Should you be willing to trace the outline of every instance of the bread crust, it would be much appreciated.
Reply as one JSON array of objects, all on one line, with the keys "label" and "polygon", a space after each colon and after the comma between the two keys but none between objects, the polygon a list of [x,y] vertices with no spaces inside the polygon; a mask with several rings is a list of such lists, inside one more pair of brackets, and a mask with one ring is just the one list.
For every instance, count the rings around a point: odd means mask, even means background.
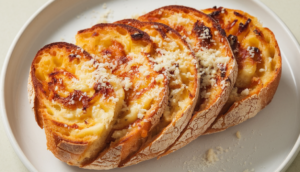
[{"label": "bread crust", "polygon": [[35,92],[35,90],[32,79],[32,67],[30,67],[29,75],[28,80],[27,88],[28,98],[31,108],[34,113],[36,122],[37,122],[41,129],[42,127],[43,129],[43,124],[42,120],[36,111],[35,105],[37,100]]},{"label": "bread crust", "polygon": [[[204,134],[210,134],[223,131],[230,127],[237,125],[257,115],[257,113],[265,107],[271,102],[279,84],[281,76],[282,64],[281,59],[281,55],[279,47],[277,42],[275,36],[271,30],[267,28],[263,28],[256,18],[240,10],[236,10],[224,8],[223,11],[225,11],[225,16],[228,13],[234,13],[236,17],[232,19],[230,18],[226,19],[226,18],[219,19],[220,16],[218,15],[214,18],[223,25],[224,28],[228,26],[222,21],[227,21],[229,22],[234,19],[244,18],[247,19],[251,19],[252,22],[249,25],[250,30],[253,30],[252,27],[256,27],[262,30],[268,34],[270,41],[266,44],[272,44],[275,50],[273,59],[276,59],[277,65],[274,73],[271,79],[269,79],[267,83],[264,83],[262,88],[242,99],[233,103],[228,110],[224,112],[219,114],[217,118]],[[220,11],[224,7],[217,8],[206,9],[202,11],[208,14],[212,14],[212,12],[216,12]],[[242,39],[237,41],[242,42]],[[231,32],[227,34],[232,34]]]},{"label": "bread crust", "polygon": [[[119,167],[124,167],[136,164],[141,162],[158,156],[164,152],[170,145],[172,145],[179,136],[182,131],[186,126],[192,115],[195,106],[198,99],[200,87],[200,78],[196,77],[194,78],[194,82],[197,83],[196,87],[193,87],[193,91],[190,95],[194,95],[192,101],[188,104],[186,108],[181,114],[177,114],[171,122],[163,129],[157,134],[148,139],[147,142],[142,145],[138,152],[134,154],[128,158],[124,161],[120,163]],[[166,25],[160,23],[150,22],[141,22],[137,20],[131,19],[127,19],[119,21],[115,22],[130,25],[137,28],[143,30],[143,26],[145,29],[149,29],[149,27],[153,28],[161,33],[162,37],[171,32],[175,34],[177,37],[176,39],[183,43],[186,47],[192,54],[195,61],[196,59],[193,52],[190,48],[188,44],[185,40],[181,38],[181,36],[178,32]],[[198,73],[197,65],[195,65],[195,73]]]},{"label": "bread crust", "polygon": [[[88,169],[95,169],[99,170],[106,169],[117,168],[122,161],[135,152],[136,152],[145,141],[147,137],[141,137],[143,131],[151,131],[159,121],[162,114],[167,104],[168,100],[168,82],[165,76],[164,80],[164,84],[161,92],[159,92],[158,99],[153,102],[151,108],[148,112],[147,118],[146,117],[133,123],[140,127],[130,131],[119,139],[109,144],[106,149],[99,154],[96,160],[89,164],[81,167]],[[99,30],[117,30],[118,28],[122,28],[128,31],[133,41],[143,41],[150,45],[151,45],[151,52],[153,48],[153,43],[148,34],[140,30],[133,27],[122,24],[99,24],[88,29],[82,30],[78,32],[78,36],[84,33],[95,33]],[[135,35],[142,35],[142,37],[135,38],[134,34]],[[142,122],[146,120],[149,122]]]},{"label": "bread crust", "polygon": [[217,116],[228,99],[228,98],[236,80],[237,72],[237,66],[235,63],[234,66],[230,74],[227,78],[227,82],[226,86],[223,90],[221,95],[220,95],[215,103],[207,109],[201,111],[195,112],[194,113],[186,128],[182,131],[180,135],[173,145],[170,146],[163,154],[158,157],[159,158],[175,151],[183,147],[197,138],[205,132],[215,120]]},{"label": "bread crust", "polygon": [[79,142],[65,138],[64,136],[52,130],[52,127],[55,126],[54,121],[50,119],[47,119],[46,115],[45,114],[44,122],[44,126],[47,142],[47,148],[59,159],[64,162],[66,162],[70,165],[79,165],[77,160],[79,159],[81,154],[85,151],[89,144],[88,142]]},{"label": "bread crust", "polygon": [[[181,6],[177,6],[173,5],[160,8],[153,11],[138,18],[143,21],[152,21],[165,23],[158,18],[165,11],[170,11],[171,14],[175,13],[185,14],[191,15],[197,19],[197,21],[202,21],[205,25],[209,27],[214,28],[218,31],[219,36],[223,38],[224,41],[222,45],[228,48],[227,54],[228,53],[232,60],[230,64],[229,64],[231,68],[227,70],[226,76],[224,78],[225,83],[220,94],[217,95],[211,103],[206,105],[205,108],[200,109],[199,107],[201,104],[200,100],[198,100],[198,104],[195,109],[199,108],[199,110],[195,110],[193,115],[186,127],[181,133],[175,142],[171,146],[167,148],[165,152],[158,157],[159,158],[177,150],[182,147],[189,143],[204,133],[217,116],[229,97],[231,91],[236,80],[237,72],[237,65],[232,51],[222,28],[209,16],[199,11],[192,8]],[[181,28],[176,26],[176,29],[180,30]]]}]

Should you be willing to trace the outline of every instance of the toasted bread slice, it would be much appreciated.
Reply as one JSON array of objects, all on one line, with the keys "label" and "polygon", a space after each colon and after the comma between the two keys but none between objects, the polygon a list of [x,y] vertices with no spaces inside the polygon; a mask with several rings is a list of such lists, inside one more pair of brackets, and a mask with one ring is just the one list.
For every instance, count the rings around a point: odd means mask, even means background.
[{"label": "toasted bread slice", "polygon": [[162,153],[172,144],[173,144],[182,131],[186,126],[191,117],[198,98],[200,86],[200,79],[197,74],[198,72],[198,62],[189,46],[177,31],[161,23],[147,22],[142,22],[132,19],[127,19],[116,22],[117,23],[126,24],[139,29],[149,34],[156,47],[156,54],[152,56],[154,63],[154,69],[157,71],[162,73],[168,77],[169,81],[169,99],[168,104],[158,125],[150,133],[146,143],[141,148],[138,152],[134,154],[119,165],[120,166],[129,166],[158,156]]},{"label": "toasted bread slice", "polygon": [[217,21],[225,31],[231,44],[233,50],[238,63],[238,75],[236,83],[228,101],[215,121],[206,132],[206,134],[222,131],[230,127],[241,123],[248,119],[253,117],[262,109],[271,102],[278,86],[281,75],[281,70],[282,66],[281,59],[281,54],[275,36],[269,29],[262,26],[258,19],[240,10],[234,10],[221,7],[219,8],[213,8],[202,10]]},{"label": "toasted bread slice", "polygon": [[237,65],[229,44],[227,40],[224,32],[218,24],[209,16],[192,8],[180,6],[167,6],[155,10],[137,18],[142,21],[160,22],[170,26],[179,32],[187,41],[195,52],[196,57],[200,60],[200,72],[201,76],[200,91],[200,95],[198,100],[198,104],[192,117],[187,126],[172,146],[169,147],[162,156],[170,153],[184,146],[204,133],[217,116],[228,98],[236,79],[237,71]]},{"label": "toasted bread slice", "polygon": [[120,110],[124,101],[125,94],[122,87],[119,84],[120,80],[116,77],[108,72],[108,70],[95,61],[89,54],[82,49],[74,45],[66,43],[52,43],[39,50],[33,61],[30,70],[28,86],[29,99],[36,116],[36,120],[40,127],[45,129],[48,149],[59,159],[71,165],[75,165],[79,166],[86,163],[95,158],[100,151],[103,150],[106,144],[106,138],[111,131],[113,125],[117,119]]},{"label": "toasted bread slice", "polygon": [[122,78],[125,91],[125,100],[123,108],[116,123],[113,127],[113,131],[109,141],[110,145],[102,152],[94,162],[84,167],[90,169],[109,169],[118,167],[119,163],[130,155],[138,150],[147,137],[152,128],[157,124],[166,106],[168,98],[168,81],[166,76],[157,72],[152,68],[152,64],[148,57],[154,56],[154,44],[150,39],[149,35],[142,31],[130,26],[119,24],[100,24],[88,29],[79,31],[76,37],[76,43],[84,49],[95,56],[100,63],[109,64],[112,74]]}]

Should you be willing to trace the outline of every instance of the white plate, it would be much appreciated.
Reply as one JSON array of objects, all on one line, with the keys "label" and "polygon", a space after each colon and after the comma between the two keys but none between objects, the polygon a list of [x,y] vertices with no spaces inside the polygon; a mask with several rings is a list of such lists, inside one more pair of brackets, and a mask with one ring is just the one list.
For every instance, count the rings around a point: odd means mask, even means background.
[{"label": "white plate", "polygon": [[[258,1],[240,0],[216,0],[212,1],[188,0],[179,1],[167,0],[153,0],[149,1],[133,0],[112,0],[108,1],[92,0],[68,0],[62,0],[47,3],[32,17],[18,34],[9,51],[2,71],[1,94],[0,98],[3,121],[10,141],[22,161],[30,171],[41,171],[45,172],[62,171],[86,171],[75,167],[71,167],[61,162],[53,156],[51,152],[47,151],[44,131],[40,129],[36,123],[27,99],[27,80],[30,65],[37,51],[46,44],[64,40],[68,42],[74,42],[74,37],[78,30],[90,27],[98,21],[100,17],[107,9],[102,8],[104,1],[109,9],[113,10],[113,17],[109,16],[109,21],[114,21],[160,7],[166,5],[177,4],[189,6],[198,9],[203,9],[216,5],[243,10],[259,18],[265,26],[269,27],[275,34],[281,49],[283,66],[282,77],[277,91],[272,103],[259,113],[258,116],[240,125],[231,128],[224,132],[207,136],[203,136],[199,138],[180,150],[158,160],[150,160],[127,168],[111,170],[122,172],[128,171],[132,172],[139,171],[171,171],[175,172],[184,171],[235,171],[239,172],[253,169],[257,172],[264,171],[280,171],[286,168],[298,152],[300,127],[299,98],[300,71],[298,67],[300,63],[300,49],[295,39],[285,25],[266,7]],[[218,155],[219,161],[208,167],[203,165],[201,158],[209,148],[215,148],[220,145],[225,151]],[[238,130],[242,133],[242,139],[236,139],[235,134]]]}]

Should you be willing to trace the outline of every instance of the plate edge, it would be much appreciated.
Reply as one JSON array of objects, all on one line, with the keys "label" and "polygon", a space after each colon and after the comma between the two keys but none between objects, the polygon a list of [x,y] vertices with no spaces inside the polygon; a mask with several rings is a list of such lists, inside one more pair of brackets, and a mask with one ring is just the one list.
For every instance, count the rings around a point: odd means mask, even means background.
[{"label": "plate edge", "polygon": [[41,6],[38,10],[33,13],[27,21],[26,21],[18,32],[10,46],[6,55],[4,61],[2,68],[1,75],[0,95],[0,99],[1,115],[5,131],[6,134],[14,150],[20,159],[21,161],[28,170],[33,172],[37,172],[37,170],[27,158],[25,155],[17,142],[15,137],[12,132],[7,116],[5,103],[4,98],[5,100],[5,95],[4,90],[5,84],[4,82],[6,77],[7,67],[11,57],[13,50],[18,42],[20,38],[26,29],[39,14],[43,11],[51,4],[55,2],[54,0],[48,0],[46,3]]}]

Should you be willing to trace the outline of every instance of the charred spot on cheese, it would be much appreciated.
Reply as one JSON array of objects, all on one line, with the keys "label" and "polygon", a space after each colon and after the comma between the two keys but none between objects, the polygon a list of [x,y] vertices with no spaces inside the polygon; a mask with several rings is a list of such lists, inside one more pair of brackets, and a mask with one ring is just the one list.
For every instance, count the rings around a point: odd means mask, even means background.
[{"label": "charred spot on cheese", "polygon": [[217,29],[221,34],[222,36],[226,37],[226,33],[224,29],[219,25],[214,25],[215,29],[216,27]]},{"label": "charred spot on cheese", "polygon": [[72,58],[76,58],[76,54],[70,54],[69,56],[72,60]]},{"label": "charred spot on cheese", "polygon": [[262,61],[260,50],[256,47],[248,47],[248,49],[247,49],[250,55],[254,60],[255,61],[259,63]]},{"label": "charred spot on cheese", "polygon": [[256,29],[253,31],[256,35],[261,36],[262,33],[260,33],[262,32]]},{"label": "charred spot on cheese", "polygon": [[247,46],[247,51],[248,55],[252,58],[258,58],[256,56],[260,54],[260,50],[256,47],[249,46],[248,48]]},{"label": "charred spot on cheese", "polygon": [[81,91],[79,90],[73,90],[75,91],[71,93],[66,97],[62,97],[57,94],[54,94],[53,100],[58,102],[69,108],[76,109],[77,107],[81,102],[82,106],[82,109],[85,110],[87,109],[89,105],[89,101],[91,100],[88,96]]},{"label": "charred spot on cheese", "polygon": [[145,33],[140,32],[136,32],[138,33],[135,33],[131,35],[132,39],[137,40],[139,40],[143,38],[144,34]]},{"label": "charred spot on cheese", "polygon": [[95,94],[100,93],[104,95],[106,97],[112,93],[113,91],[113,89],[110,83],[109,82],[106,82],[102,83],[95,83],[94,88],[95,92],[96,90]]},{"label": "charred spot on cheese", "polygon": [[198,19],[197,22],[194,24],[193,31],[198,37],[201,41],[201,43],[200,43],[202,47],[207,47],[211,42],[212,36],[210,28],[204,25],[204,23],[199,21]]},{"label": "charred spot on cheese", "polygon": [[245,24],[241,23],[239,24],[238,33],[242,33],[244,31],[248,28],[249,24],[251,21],[250,17],[248,20],[247,18],[247,22],[246,20]]},{"label": "charred spot on cheese", "polygon": [[236,19],[233,21],[232,22],[230,25],[228,25],[226,29],[229,30],[234,27],[238,20]]},{"label": "charred spot on cheese", "polygon": [[129,60],[126,56],[120,56],[122,57],[118,58],[118,62],[121,64],[127,63]]},{"label": "charred spot on cheese", "polygon": [[239,45],[238,41],[237,36],[233,35],[229,35],[228,38],[228,40],[232,49],[233,52],[236,56],[236,52],[237,54],[239,50]]},{"label": "charred spot on cheese", "polygon": [[95,32],[91,35],[93,36],[97,36],[100,35],[96,32]]},{"label": "charred spot on cheese", "polygon": [[238,16],[239,17],[243,17],[243,15],[235,11],[234,10],[234,15]]},{"label": "charred spot on cheese", "polygon": [[221,76],[223,79],[226,75],[226,66],[222,65],[220,65],[219,68],[221,72]]},{"label": "charred spot on cheese", "polygon": [[111,56],[112,55],[112,51],[110,50],[104,50],[102,51],[103,55]]},{"label": "charred spot on cheese", "polygon": [[208,15],[214,18],[215,17],[220,15],[221,11],[215,11],[209,14]]},{"label": "charred spot on cheese", "polygon": [[168,31],[161,30],[163,29],[159,27],[157,28],[156,29],[164,39],[165,38],[167,37],[166,32]]}]

